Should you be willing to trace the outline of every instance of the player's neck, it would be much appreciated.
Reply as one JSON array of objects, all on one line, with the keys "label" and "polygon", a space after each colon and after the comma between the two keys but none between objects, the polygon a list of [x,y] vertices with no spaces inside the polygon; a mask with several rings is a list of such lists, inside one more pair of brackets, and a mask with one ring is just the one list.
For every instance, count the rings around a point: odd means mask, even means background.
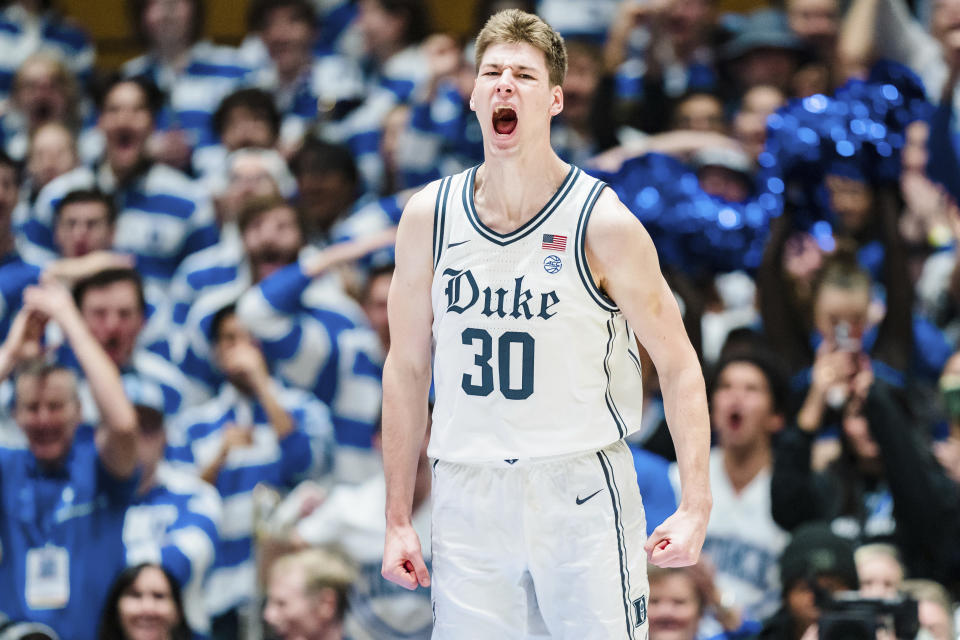
[{"label": "player's neck", "polygon": [[[570,170],[570,166],[561,160],[549,147],[547,155],[541,153],[528,158],[526,154],[505,158],[487,159],[477,172],[474,197],[478,212],[485,223],[492,222],[497,231],[508,231],[521,225],[535,215],[557,190]],[[496,220],[487,220],[488,215],[495,212]]]}]

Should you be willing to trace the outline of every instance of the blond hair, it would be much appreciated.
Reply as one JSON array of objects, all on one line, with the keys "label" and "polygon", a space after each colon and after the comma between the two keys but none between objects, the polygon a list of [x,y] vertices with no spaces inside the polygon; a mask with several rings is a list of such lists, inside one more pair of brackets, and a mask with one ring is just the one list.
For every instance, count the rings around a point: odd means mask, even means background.
[{"label": "blond hair", "polygon": [[567,69],[567,54],[563,38],[545,22],[536,15],[517,9],[508,9],[499,12],[490,17],[477,37],[475,45],[475,61],[478,68],[488,47],[495,44],[511,44],[526,43],[543,52],[545,57],[551,86],[562,85]]}]

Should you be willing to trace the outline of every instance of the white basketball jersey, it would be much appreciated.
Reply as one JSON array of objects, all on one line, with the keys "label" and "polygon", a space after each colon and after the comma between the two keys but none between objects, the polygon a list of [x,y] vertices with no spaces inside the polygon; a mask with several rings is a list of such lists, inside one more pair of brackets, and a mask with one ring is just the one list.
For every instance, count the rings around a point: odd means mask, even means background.
[{"label": "white basketball jersey", "polygon": [[449,461],[474,462],[553,456],[601,449],[640,428],[642,397],[640,365],[633,335],[617,305],[596,286],[587,267],[584,245],[586,225],[604,184],[573,166],[558,190],[538,214],[513,232],[502,234],[485,227],[473,206],[476,167],[442,180],[435,206],[432,292],[435,402],[429,456]]}]

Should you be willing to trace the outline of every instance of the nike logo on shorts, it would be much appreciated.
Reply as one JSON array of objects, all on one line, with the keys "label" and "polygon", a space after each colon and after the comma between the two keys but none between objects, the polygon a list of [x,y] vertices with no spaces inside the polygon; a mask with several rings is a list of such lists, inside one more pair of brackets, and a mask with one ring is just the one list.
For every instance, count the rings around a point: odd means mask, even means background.
[{"label": "nike logo on shorts", "polygon": [[584,503],[589,500],[603,490],[601,489],[586,497],[581,499],[578,494],[576,501],[576,505],[580,505]]}]

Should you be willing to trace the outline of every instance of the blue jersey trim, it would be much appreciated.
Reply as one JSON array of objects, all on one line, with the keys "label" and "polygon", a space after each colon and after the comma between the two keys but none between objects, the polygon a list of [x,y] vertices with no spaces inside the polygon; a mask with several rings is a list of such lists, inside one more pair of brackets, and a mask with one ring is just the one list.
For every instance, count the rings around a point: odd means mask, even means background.
[{"label": "blue jersey trim", "polygon": [[580,169],[572,165],[561,185],[541,210],[528,221],[515,230],[505,234],[500,233],[488,228],[479,218],[476,212],[474,198],[475,178],[479,165],[470,169],[464,183],[462,194],[463,205],[471,224],[481,236],[500,246],[504,246],[527,236],[543,223],[559,206],[573,187],[578,176],[582,173]]},{"label": "blue jersey trim", "polygon": [[611,312],[618,312],[619,308],[613,300],[603,293],[594,281],[587,262],[585,249],[586,239],[586,229],[590,216],[602,190],[608,185],[598,181],[591,190],[585,202],[579,218],[574,244],[575,261],[579,275],[587,291],[593,299],[603,310]]},{"label": "blue jersey trim", "polygon": [[613,473],[612,466],[604,451],[598,451],[597,454],[611,498],[619,555],[621,583],[627,633],[626,637],[631,639],[635,637],[631,616],[631,608],[629,582],[629,571],[626,559],[626,551],[625,534],[623,528],[619,495]]}]

